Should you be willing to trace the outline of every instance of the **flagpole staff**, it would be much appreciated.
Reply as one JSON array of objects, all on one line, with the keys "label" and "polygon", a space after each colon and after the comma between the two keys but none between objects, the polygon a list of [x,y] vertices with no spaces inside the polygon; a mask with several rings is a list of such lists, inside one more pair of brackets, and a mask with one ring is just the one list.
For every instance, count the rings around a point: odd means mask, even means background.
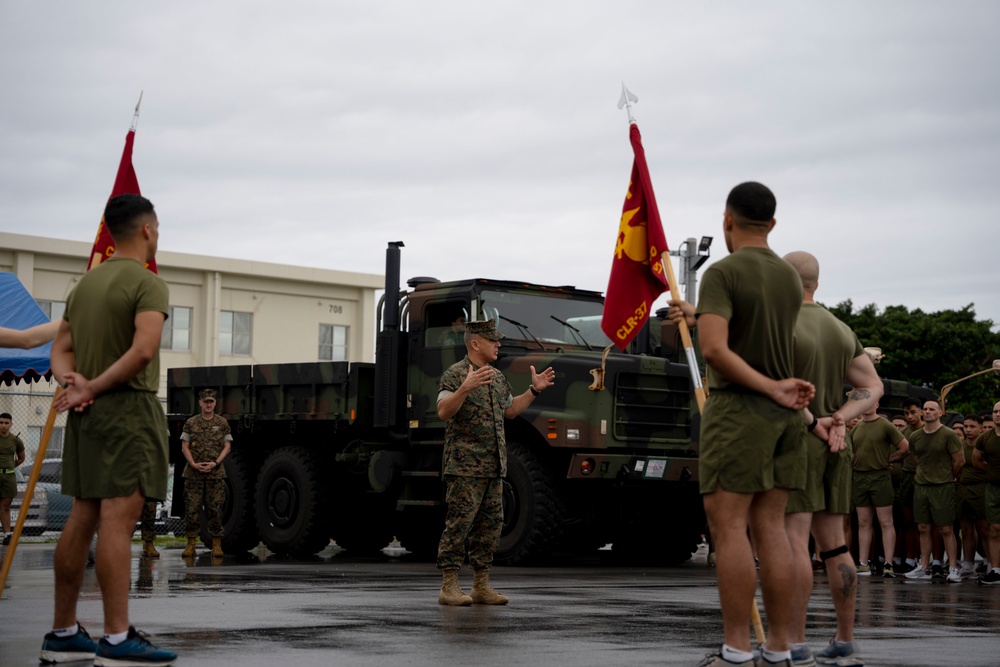
[{"label": "flagpole staff", "polygon": [[2,598],[6,582],[13,560],[17,546],[34,492],[48,445],[52,434],[57,413],[54,407],[55,402],[63,389],[58,386],[52,398],[52,402],[32,468],[22,499],[21,506],[9,546],[6,552],[0,575],[0,598]]},{"label": "flagpole staff", "polygon": [[144,91],[140,91],[140,96],[135,108],[134,113],[133,119],[130,128],[131,133],[136,131],[136,130],[140,112],[140,108],[143,94]]},{"label": "flagpole staff", "polygon": [[[685,319],[681,319],[679,323],[679,329],[688,364],[697,402],[699,413],[703,412],[706,397],[699,370],[691,336]],[[665,272],[672,299],[682,300],[677,286],[676,276],[669,256],[663,255],[660,261],[662,269]],[[626,108],[630,125],[636,124],[636,120],[632,113],[631,103],[639,101],[637,97],[622,82],[622,92],[618,105],[619,109]]]},{"label": "flagpole staff", "polygon": [[[678,325],[689,368],[699,412],[703,414],[706,397],[689,329],[685,318],[681,318]],[[665,274],[672,299],[680,302],[681,298],[674,269],[668,255],[663,254],[660,259],[661,267]],[[635,125],[637,121],[632,113],[631,103],[638,102],[638,98],[622,82],[622,92],[618,105],[619,109],[626,108],[630,125]],[[767,642],[758,605],[755,596],[751,609],[751,619],[758,641],[762,646]]]}]

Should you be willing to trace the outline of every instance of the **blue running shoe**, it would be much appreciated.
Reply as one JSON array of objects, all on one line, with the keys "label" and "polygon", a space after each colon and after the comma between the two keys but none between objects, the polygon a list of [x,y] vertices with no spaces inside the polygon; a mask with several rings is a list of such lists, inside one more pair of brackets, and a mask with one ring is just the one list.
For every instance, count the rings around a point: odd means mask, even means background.
[{"label": "blue running shoe", "polygon": [[858,652],[858,648],[856,642],[842,642],[832,639],[827,647],[815,654],[815,660],[818,665],[831,665],[839,667],[863,667],[864,661]]},{"label": "blue running shoe", "polygon": [[112,645],[102,638],[98,644],[94,661],[95,667],[122,667],[165,666],[172,665],[177,658],[177,654],[167,650],[158,648],[149,641],[144,633],[138,631],[130,625],[126,640],[116,645]]},{"label": "blue running shoe", "polygon": [[51,632],[44,636],[40,659],[44,663],[60,663],[89,660],[94,660],[97,644],[82,626],[78,624],[78,631],[73,635],[66,637],[60,637]]}]

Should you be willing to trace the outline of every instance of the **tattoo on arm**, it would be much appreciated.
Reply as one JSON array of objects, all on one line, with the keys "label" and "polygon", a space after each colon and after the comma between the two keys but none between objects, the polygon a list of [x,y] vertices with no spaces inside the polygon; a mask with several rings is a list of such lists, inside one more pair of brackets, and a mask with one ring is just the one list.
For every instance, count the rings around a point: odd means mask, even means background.
[{"label": "tattoo on arm", "polygon": [[859,401],[868,399],[871,395],[870,391],[866,389],[853,389],[848,395],[849,400]]}]

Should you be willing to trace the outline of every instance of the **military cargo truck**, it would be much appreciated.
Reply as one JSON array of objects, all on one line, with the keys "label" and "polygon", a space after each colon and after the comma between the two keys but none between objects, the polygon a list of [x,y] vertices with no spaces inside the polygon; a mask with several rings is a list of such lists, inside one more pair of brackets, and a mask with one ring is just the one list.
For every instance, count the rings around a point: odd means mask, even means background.
[{"label": "military cargo truck", "polygon": [[[650,554],[665,564],[688,560],[706,527],[697,485],[697,423],[687,366],[679,362],[676,328],[661,315],[654,317],[625,353],[614,348],[599,327],[604,303],[600,292],[480,278],[443,283],[431,278],[411,278],[405,291],[399,285],[401,242],[387,248],[386,291],[378,307],[375,363],[322,362],[169,369],[168,402],[172,462],[182,464],[178,437],[185,419],[198,412],[196,393],[207,386],[219,392],[218,410],[231,424],[235,445],[225,464],[229,484],[223,545],[227,552],[241,552],[262,541],[273,552],[300,555],[317,553],[333,539],[351,553],[375,552],[397,536],[408,550],[426,557],[434,555],[443,524],[442,451],[445,425],[436,412],[438,381],[443,371],[466,354],[455,320],[495,318],[504,337],[496,365],[519,394],[530,384],[529,366],[554,368],[557,382],[516,419],[507,421],[508,475],[503,485],[504,525],[497,562],[520,563],[611,544],[616,555]],[[176,466],[173,514],[182,514],[181,464]]]}]

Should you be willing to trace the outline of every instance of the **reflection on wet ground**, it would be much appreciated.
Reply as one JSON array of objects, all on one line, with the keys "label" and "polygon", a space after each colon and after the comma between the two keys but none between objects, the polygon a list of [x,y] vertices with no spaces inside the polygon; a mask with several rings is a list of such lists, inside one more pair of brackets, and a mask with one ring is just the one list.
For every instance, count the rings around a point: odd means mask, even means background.
[{"label": "reflection on wet ground", "polygon": [[[139,559],[137,545],[132,562],[131,619],[163,645],[181,653],[183,665],[385,665],[389,664],[432,665],[694,665],[722,639],[714,572],[700,557],[678,568],[608,566],[596,558],[555,567],[495,568],[493,584],[512,599],[507,607],[448,608],[436,604],[439,575],[432,565],[399,558],[355,558],[332,547],[311,560],[280,558],[260,549],[239,557],[182,559],[179,548],[161,548],[161,559]],[[1000,587],[979,586],[972,582],[945,584],[871,578],[861,580],[856,633],[868,665],[1000,665]],[[0,635],[0,666],[36,665],[40,639],[51,623],[53,545],[20,545],[0,607],[4,630]],[[824,574],[817,574],[807,635],[816,650],[834,634],[835,621]],[[87,569],[79,612],[81,621],[93,630],[101,627],[101,607],[95,572]],[[460,581],[468,589],[472,575],[465,570]]]}]

